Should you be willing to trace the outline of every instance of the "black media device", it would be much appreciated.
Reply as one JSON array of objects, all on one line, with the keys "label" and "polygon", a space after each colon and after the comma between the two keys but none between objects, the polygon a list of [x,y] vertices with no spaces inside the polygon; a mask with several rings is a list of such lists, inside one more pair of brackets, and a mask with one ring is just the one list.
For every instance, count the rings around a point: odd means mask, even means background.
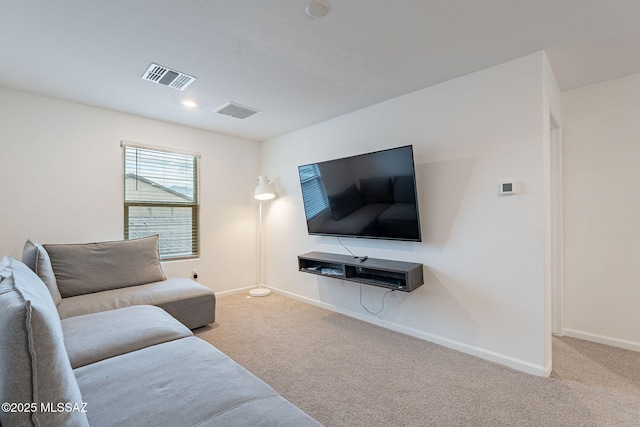
[{"label": "black media device", "polygon": [[412,241],[421,241],[420,224],[413,152],[411,145],[299,166],[299,173],[308,231],[310,235],[316,235]]}]

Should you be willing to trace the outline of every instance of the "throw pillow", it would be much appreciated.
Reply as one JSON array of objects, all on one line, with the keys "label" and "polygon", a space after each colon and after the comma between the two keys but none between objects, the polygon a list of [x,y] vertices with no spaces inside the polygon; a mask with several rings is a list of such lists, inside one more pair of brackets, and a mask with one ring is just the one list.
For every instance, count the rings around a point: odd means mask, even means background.
[{"label": "throw pillow", "polygon": [[33,271],[37,274],[47,287],[53,298],[55,304],[58,305],[62,299],[51,264],[51,262],[48,254],[44,247],[38,243],[27,240],[24,246],[22,258],[22,262],[28,266]]}]

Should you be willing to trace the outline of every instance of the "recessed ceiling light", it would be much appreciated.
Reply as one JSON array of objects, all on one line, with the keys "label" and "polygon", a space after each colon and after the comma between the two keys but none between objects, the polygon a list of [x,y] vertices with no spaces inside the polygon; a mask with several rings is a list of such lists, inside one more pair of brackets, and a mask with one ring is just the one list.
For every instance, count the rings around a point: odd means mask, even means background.
[{"label": "recessed ceiling light", "polygon": [[330,8],[330,4],[323,0],[311,0],[306,7],[306,13],[311,17],[315,17],[317,18],[326,16],[329,12]]},{"label": "recessed ceiling light", "polygon": [[198,106],[198,105],[197,101],[190,99],[184,99],[182,102],[183,106],[190,108],[194,108]]}]

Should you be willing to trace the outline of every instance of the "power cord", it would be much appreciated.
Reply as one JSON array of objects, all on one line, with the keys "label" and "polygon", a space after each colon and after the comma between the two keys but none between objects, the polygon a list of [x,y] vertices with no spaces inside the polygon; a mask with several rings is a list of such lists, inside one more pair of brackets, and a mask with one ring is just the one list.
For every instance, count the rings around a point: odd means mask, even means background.
[{"label": "power cord", "polygon": [[384,303],[386,296],[390,293],[395,291],[395,289],[392,289],[386,292],[385,293],[382,298],[382,307],[379,311],[375,312],[375,313],[371,311],[366,307],[364,305],[362,301],[362,284],[360,284],[360,305],[370,314],[375,316],[382,312],[383,311],[385,307],[385,303]]},{"label": "power cord", "polygon": [[339,236],[336,236],[339,242],[345,250],[347,250],[353,257],[354,258],[358,259],[362,262],[367,260],[368,258],[368,256],[357,256],[348,248],[344,245]]}]

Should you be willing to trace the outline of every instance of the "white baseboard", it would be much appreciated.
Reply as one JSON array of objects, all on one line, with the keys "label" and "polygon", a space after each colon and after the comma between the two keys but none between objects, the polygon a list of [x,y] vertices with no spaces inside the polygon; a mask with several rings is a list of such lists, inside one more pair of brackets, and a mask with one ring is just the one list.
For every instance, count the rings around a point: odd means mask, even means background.
[{"label": "white baseboard", "polygon": [[508,356],[439,336],[421,331],[391,322],[365,316],[360,313],[342,309],[334,305],[325,303],[275,288],[270,288],[275,292],[297,300],[351,317],[401,333],[431,342],[458,351],[468,354],[530,374],[543,377],[548,377],[551,373],[551,363],[547,366],[537,365]]},{"label": "white baseboard", "polygon": [[616,338],[570,329],[564,327],[564,335],[567,336],[594,342],[607,345],[621,348],[640,352],[640,343]]},{"label": "white baseboard", "polygon": [[221,297],[223,296],[236,294],[240,293],[247,292],[252,289],[258,287],[255,285],[246,287],[242,288],[239,288],[231,290],[219,292],[215,292],[216,297]]},{"label": "white baseboard", "polygon": [[438,344],[448,348],[468,354],[521,371],[537,376],[548,377],[551,371],[545,367],[537,365],[475,346],[470,345],[436,335],[427,333],[388,322],[383,326],[398,332]]}]

